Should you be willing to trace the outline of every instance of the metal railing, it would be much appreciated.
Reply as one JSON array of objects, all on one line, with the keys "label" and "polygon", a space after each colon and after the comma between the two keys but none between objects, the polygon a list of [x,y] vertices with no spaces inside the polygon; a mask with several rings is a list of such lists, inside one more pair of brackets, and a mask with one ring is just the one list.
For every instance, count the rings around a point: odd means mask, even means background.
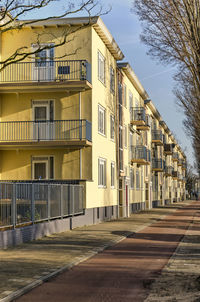
[{"label": "metal railing", "polygon": [[83,214],[84,211],[83,204],[84,197],[83,196],[84,189],[82,185],[57,184],[39,183],[10,183],[6,182],[4,183],[0,183],[0,228],[2,227],[13,226],[27,223],[31,223],[74,215]]},{"label": "metal railing", "polygon": [[173,169],[173,167],[171,166],[165,166],[164,169],[165,173],[169,175],[172,175]]},{"label": "metal railing", "polygon": [[178,172],[177,171],[173,171],[172,174],[173,179],[174,178],[178,178]]},{"label": "metal railing", "polygon": [[149,150],[144,146],[131,146],[131,151],[130,149],[131,153],[130,155],[131,159],[133,159],[144,160],[150,162],[151,159],[150,150]]},{"label": "metal railing", "polygon": [[5,67],[0,73],[0,83],[9,83],[32,82],[49,82],[56,81],[60,82],[67,81],[77,81],[86,80],[91,83],[91,65],[85,60],[62,60],[58,61],[50,60],[48,61],[19,62],[14,63]]},{"label": "metal railing", "polygon": [[155,140],[163,142],[163,138],[162,131],[160,130],[152,130],[151,135],[152,133],[152,140]]},{"label": "metal railing", "polygon": [[172,153],[173,151],[173,145],[171,144],[164,144],[164,152],[168,152]]},{"label": "metal railing", "polygon": [[177,152],[173,152],[172,157],[172,159],[177,160],[179,160],[179,156]]},{"label": "metal railing", "polygon": [[164,164],[162,159],[157,159],[153,158],[152,161],[152,169],[158,169],[163,170],[164,168]]},{"label": "metal railing", "polygon": [[86,120],[53,120],[51,121],[18,121],[0,122],[0,142],[11,142],[34,141],[54,141],[77,140],[85,140],[92,141],[92,132],[91,123]]},{"label": "metal railing", "polygon": [[142,121],[146,122],[146,120],[145,109],[142,107],[132,107],[130,108],[131,120],[134,121]]}]

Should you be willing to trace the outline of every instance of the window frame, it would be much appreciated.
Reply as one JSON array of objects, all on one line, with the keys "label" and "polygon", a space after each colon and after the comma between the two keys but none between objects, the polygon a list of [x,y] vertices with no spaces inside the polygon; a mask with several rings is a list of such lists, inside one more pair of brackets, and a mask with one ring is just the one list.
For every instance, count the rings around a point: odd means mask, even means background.
[{"label": "window frame", "polygon": [[111,188],[114,189],[115,187],[115,162],[111,162]]},{"label": "window frame", "polygon": [[[98,187],[101,188],[106,188],[106,184],[107,180],[106,176],[107,160],[104,158],[98,158]],[[103,173],[103,175],[101,175],[101,170]],[[102,170],[101,168],[102,166]]]},{"label": "window frame", "polygon": [[110,114],[110,138],[113,142],[115,139],[115,119],[113,114]]},{"label": "window frame", "polygon": [[115,71],[113,67],[112,66],[111,64],[110,66],[110,90],[113,95],[115,95]]},{"label": "window frame", "polygon": [[[98,105],[98,133],[104,136],[106,136],[106,109],[102,106],[99,104]],[[102,114],[103,117],[102,122],[103,123],[102,126],[100,125],[101,121],[100,115]]]},{"label": "window frame", "polygon": [[101,83],[105,85],[106,81],[106,60],[102,53],[98,50],[98,78]]}]

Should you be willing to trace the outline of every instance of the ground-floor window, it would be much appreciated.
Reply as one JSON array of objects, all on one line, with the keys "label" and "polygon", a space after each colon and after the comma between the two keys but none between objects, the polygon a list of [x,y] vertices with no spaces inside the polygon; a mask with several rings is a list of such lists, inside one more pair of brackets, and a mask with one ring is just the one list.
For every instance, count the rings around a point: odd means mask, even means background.
[{"label": "ground-floor window", "polygon": [[38,157],[33,156],[35,157],[32,157],[32,179],[37,180],[54,179],[54,157],[52,156],[41,157],[37,156]]},{"label": "ground-floor window", "polygon": [[106,187],[106,159],[99,158],[98,161],[98,186],[101,187]]}]

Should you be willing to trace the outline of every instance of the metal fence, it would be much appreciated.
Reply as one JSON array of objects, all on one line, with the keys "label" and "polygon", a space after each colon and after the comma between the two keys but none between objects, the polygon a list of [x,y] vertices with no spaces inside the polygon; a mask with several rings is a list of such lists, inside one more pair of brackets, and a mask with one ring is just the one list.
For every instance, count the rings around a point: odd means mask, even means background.
[{"label": "metal fence", "polygon": [[16,121],[0,122],[0,142],[9,142],[32,141],[53,141],[76,140],[86,140],[91,141],[92,137],[92,130],[91,123],[88,121],[83,119],[81,120],[56,120],[48,121],[50,120],[42,121]]},{"label": "metal fence", "polygon": [[84,189],[82,185],[58,184],[36,183],[0,183],[0,227],[13,226],[27,223],[31,223],[58,218],[76,215],[83,214],[83,199],[84,201],[83,192]]},{"label": "metal fence", "polygon": [[130,156],[132,160],[133,159],[138,159],[138,160],[142,159],[146,161],[150,162],[151,159],[150,150],[149,150],[144,146],[131,146],[130,150],[131,152]]},{"label": "metal fence", "polygon": [[0,83],[6,83],[29,82],[50,82],[54,81],[58,82],[69,81],[77,81],[86,80],[91,83],[91,65],[85,60],[65,60],[61,61],[49,60],[50,61],[44,60],[45,61],[27,62],[20,62],[14,63],[5,67],[0,73]]}]

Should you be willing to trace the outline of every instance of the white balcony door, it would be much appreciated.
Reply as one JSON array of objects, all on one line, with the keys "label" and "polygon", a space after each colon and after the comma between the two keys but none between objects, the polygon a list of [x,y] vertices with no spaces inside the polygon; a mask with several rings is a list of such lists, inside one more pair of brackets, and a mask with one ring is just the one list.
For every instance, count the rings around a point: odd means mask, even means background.
[{"label": "white balcony door", "polygon": [[34,120],[33,127],[33,139],[39,141],[53,140],[55,132],[54,125],[55,127],[54,116],[54,110],[53,101],[33,101],[33,122]]},{"label": "white balcony door", "polygon": [[[50,48],[52,49],[46,49],[42,50],[34,55],[32,67],[32,75],[33,81],[38,81],[36,82],[43,81],[41,82],[48,81],[53,81],[55,78],[55,72],[54,53],[54,48]],[[37,46],[33,46],[33,50],[37,48]]]}]

